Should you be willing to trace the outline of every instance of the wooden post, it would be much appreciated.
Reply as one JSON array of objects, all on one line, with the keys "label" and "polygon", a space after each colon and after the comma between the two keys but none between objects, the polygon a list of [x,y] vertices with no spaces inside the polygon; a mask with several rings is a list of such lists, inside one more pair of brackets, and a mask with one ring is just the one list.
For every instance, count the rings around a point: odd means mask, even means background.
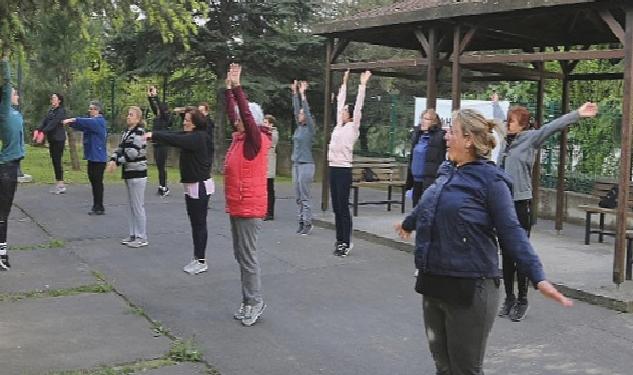
[{"label": "wooden post", "polygon": [[[565,186],[564,182],[567,151],[567,128],[561,132],[559,152],[559,157],[558,174],[556,200],[556,206],[555,229],[560,232],[563,228],[563,218]],[[564,77],[562,81],[562,91],[561,108],[563,114],[569,112],[569,75],[568,62],[561,62],[563,69]]]},{"label": "wooden post", "polygon": [[[540,198],[540,180],[541,170],[540,166],[541,152],[539,148],[536,155],[532,173],[532,188],[533,194],[531,212],[531,221],[532,225],[536,224],[538,219],[539,204]],[[544,72],[544,64],[539,62],[538,69],[541,74],[537,88],[537,97],[535,119],[535,125],[537,129],[541,127],[543,122],[545,83],[543,72]]]},{"label": "wooden post", "polygon": [[629,212],[628,201],[631,177],[631,125],[633,105],[633,85],[631,81],[633,78],[633,8],[626,8],[626,14],[624,44],[624,82],[622,112],[621,147],[619,175],[618,205],[616,211],[616,229],[615,246],[613,268],[613,279],[614,283],[619,284],[623,282],[625,277],[626,235],[627,213]]},{"label": "wooden post", "polygon": [[461,67],[460,63],[461,47],[461,31],[459,25],[454,25],[453,46],[452,76],[452,110],[459,110],[461,103]]},{"label": "wooden post", "polygon": [[329,195],[328,160],[328,148],[331,132],[330,126],[332,118],[331,108],[332,74],[331,68],[333,48],[333,40],[329,37],[326,41],[324,77],[324,102],[323,129],[324,139],[322,161],[322,197],[321,208],[324,212],[328,209]]},{"label": "wooden post", "polygon": [[437,38],[435,30],[435,27],[431,27],[428,36],[428,46],[427,57],[428,61],[427,70],[427,109],[431,108],[436,109],[437,99],[437,70],[438,66],[437,61]]}]

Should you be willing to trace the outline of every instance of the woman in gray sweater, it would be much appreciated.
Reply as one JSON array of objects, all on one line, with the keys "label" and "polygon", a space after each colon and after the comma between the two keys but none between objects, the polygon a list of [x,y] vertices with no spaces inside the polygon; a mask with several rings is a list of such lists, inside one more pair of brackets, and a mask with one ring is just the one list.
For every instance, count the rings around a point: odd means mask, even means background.
[{"label": "woman in gray sweater", "polygon": [[[532,171],[536,155],[539,149],[548,138],[556,133],[565,129],[582,118],[593,117],[597,114],[598,108],[595,103],[587,102],[577,109],[537,129],[529,129],[530,112],[524,107],[516,106],[508,110],[507,123],[507,133],[497,160],[497,164],[508,173],[512,180],[512,194],[517,215],[521,225],[529,235],[531,227]],[[499,317],[507,317],[516,322],[521,321],[526,315],[528,308],[527,294],[528,286],[527,277],[518,271],[515,260],[510,257],[502,246],[503,264],[503,275],[506,297],[499,313]],[[499,112],[498,98],[494,94],[493,101],[495,113]],[[517,273],[518,299],[514,293],[514,277]]]}]

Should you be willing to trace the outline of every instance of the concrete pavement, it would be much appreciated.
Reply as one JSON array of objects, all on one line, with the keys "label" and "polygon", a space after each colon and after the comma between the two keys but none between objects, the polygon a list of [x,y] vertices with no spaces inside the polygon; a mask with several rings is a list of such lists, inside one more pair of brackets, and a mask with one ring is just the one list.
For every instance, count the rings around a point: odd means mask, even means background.
[{"label": "concrete pavement", "polygon": [[[213,198],[209,218],[208,272],[192,277],[181,271],[192,255],[191,237],[180,187],[172,186],[172,195],[163,200],[148,187],[146,201],[150,247],[132,249],[119,245],[118,240],[127,234],[126,198],[124,185],[106,186],[106,216],[87,216],[90,195],[88,186],[71,186],[67,195],[50,196],[47,186],[20,186],[10,224],[10,244],[22,248],[11,252],[13,270],[0,276],[0,366],[2,374],[53,373],[68,370],[110,368],[167,358],[176,337],[192,340],[202,353],[204,362],[161,366],[146,374],[374,374],[432,374],[434,370],[422,328],[421,299],[414,291],[412,254],[393,250],[411,245],[396,245],[388,237],[392,225],[401,215],[388,216],[382,208],[362,207],[354,226],[361,231],[366,220],[371,241],[357,236],[351,256],[343,259],[332,256],[334,231],[317,227],[311,236],[295,236],[295,205],[289,184],[278,184],[276,221],[265,222],[258,249],[263,271],[263,290],[268,307],[260,323],[247,329],[230,317],[240,302],[239,273],[232,252],[228,218],[224,212],[222,189]],[[490,339],[485,364],[486,374],[629,374],[633,345],[633,316],[577,301],[573,309],[563,309],[530,291],[531,311],[522,323],[497,320]],[[564,238],[537,228],[534,238],[552,280],[570,283],[592,278],[608,280],[611,274],[593,267],[607,263],[609,246],[600,245],[585,249],[576,244],[566,247]],[[49,244],[52,239],[64,240],[63,249],[34,245]],[[112,287],[100,292],[89,287],[101,284]],[[559,267],[557,259],[578,260]],[[35,290],[57,290],[61,293],[29,293]],[[327,215],[320,215],[321,223],[327,223]],[[571,250],[592,257],[582,258]],[[563,251],[563,258],[550,258]]]}]

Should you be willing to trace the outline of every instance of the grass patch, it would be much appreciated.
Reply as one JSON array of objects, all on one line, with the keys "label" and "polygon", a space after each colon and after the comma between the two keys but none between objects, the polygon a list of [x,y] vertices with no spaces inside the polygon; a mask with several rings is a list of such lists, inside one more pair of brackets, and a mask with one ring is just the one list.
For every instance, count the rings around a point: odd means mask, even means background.
[{"label": "grass patch", "polygon": [[44,249],[55,248],[63,248],[65,245],[65,241],[58,239],[53,239],[45,243],[30,245],[11,245],[7,248],[10,250],[17,250],[21,251],[30,250]]},{"label": "grass patch", "polygon": [[159,368],[177,364],[173,361],[168,359],[155,359],[157,360],[142,361],[131,364],[121,365],[119,366],[105,367],[89,370],[77,370],[49,373],[47,375],[126,375]]},{"label": "grass patch", "polygon": [[[34,183],[55,183],[54,173],[49,154],[48,148],[42,147],[33,147],[29,145],[25,145],[26,151],[26,156],[21,163],[22,172],[32,175]],[[86,161],[82,160],[80,164],[82,169],[78,171],[72,170],[69,151],[66,147],[63,157],[64,180],[68,183],[75,184],[89,184],[86,169]],[[104,183],[118,183],[122,182],[120,166],[115,173],[104,173]],[[179,169],[175,167],[167,167],[168,182],[175,184],[180,181],[180,176]],[[154,165],[149,166],[148,181],[153,184],[158,185],[158,174]],[[79,144],[79,154],[81,159],[83,156],[83,152]]]},{"label": "grass patch", "polygon": [[58,297],[71,296],[88,293],[108,293],[113,291],[113,289],[110,285],[102,283],[98,283],[96,284],[84,285],[72,288],[56,289],[46,289],[27,292],[13,293],[0,293],[0,302],[7,301],[13,302],[28,299],[37,298]]},{"label": "grass patch", "polygon": [[202,362],[202,354],[192,339],[187,340],[177,340],[173,343],[171,349],[165,357],[176,362]]}]

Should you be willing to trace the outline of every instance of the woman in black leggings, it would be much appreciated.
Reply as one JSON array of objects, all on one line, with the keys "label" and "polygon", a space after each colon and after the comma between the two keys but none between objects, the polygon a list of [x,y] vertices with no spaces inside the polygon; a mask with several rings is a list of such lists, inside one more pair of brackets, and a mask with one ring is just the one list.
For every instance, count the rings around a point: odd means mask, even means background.
[{"label": "woman in black leggings", "polygon": [[66,140],[66,131],[62,123],[66,116],[65,110],[63,106],[64,98],[60,93],[53,93],[50,99],[51,107],[38,129],[46,134],[49,145],[49,152],[54,169],[56,184],[55,188],[50,191],[55,194],[62,194],[66,192],[66,188],[64,183],[62,159]]}]

